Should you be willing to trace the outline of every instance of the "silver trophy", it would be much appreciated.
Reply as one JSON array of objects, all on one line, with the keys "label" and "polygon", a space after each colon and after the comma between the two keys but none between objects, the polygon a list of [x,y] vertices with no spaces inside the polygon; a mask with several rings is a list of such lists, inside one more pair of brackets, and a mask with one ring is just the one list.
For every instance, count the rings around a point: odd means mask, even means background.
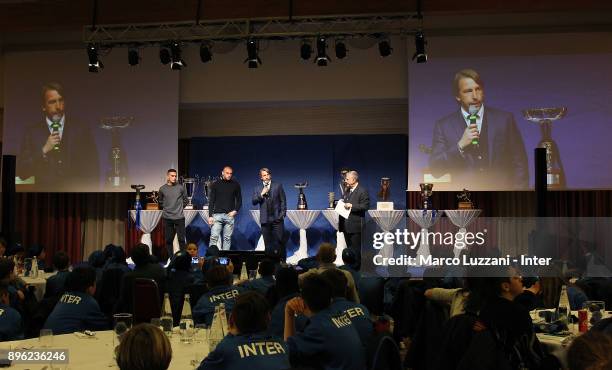
[{"label": "silver trophy", "polygon": [[206,179],[202,178],[201,181],[203,185],[204,203],[203,209],[208,209],[208,208],[210,189],[214,181],[214,179],[212,176],[208,176]]},{"label": "silver trophy", "polygon": [[432,204],[431,203],[431,199],[433,184],[431,183],[420,183],[419,185],[421,190],[421,194],[423,201],[423,210],[425,211],[431,208]]},{"label": "silver trophy", "polygon": [[334,209],[336,204],[335,197],[335,193],[333,192],[328,192],[328,201],[329,201],[328,205],[328,209]]},{"label": "silver trophy", "polygon": [[105,117],[100,120],[101,125],[100,126],[102,129],[109,130],[111,134],[111,142],[110,157],[111,165],[107,172],[107,186],[114,188],[118,188],[127,182],[127,162],[123,161],[124,157],[121,142],[120,130],[128,127],[134,121],[134,117],[112,116],[114,117]]},{"label": "silver trophy", "polygon": [[303,183],[298,183],[293,186],[299,190],[297,208],[299,210],[308,210],[306,198],[304,192],[304,188],[308,187],[308,183],[307,181]]},{"label": "silver trophy", "polygon": [[188,210],[192,210],[194,208],[193,205],[192,201],[195,191],[197,187],[197,182],[195,178],[183,178],[182,180],[182,184],[187,194],[187,198],[188,202],[184,209]]},{"label": "silver trophy", "polygon": [[538,108],[526,109],[522,111],[524,118],[532,122],[536,122],[540,125],[541,133],[541,139],[537,146],[546,149],[547,181],[548,188],[553,189],[561,189],[566,187],[566,180],[564,171],[560,156],[558,147],[552,137],[552,123],[564,117],[567,111],[567,107],[558,107],[556,108]]}]

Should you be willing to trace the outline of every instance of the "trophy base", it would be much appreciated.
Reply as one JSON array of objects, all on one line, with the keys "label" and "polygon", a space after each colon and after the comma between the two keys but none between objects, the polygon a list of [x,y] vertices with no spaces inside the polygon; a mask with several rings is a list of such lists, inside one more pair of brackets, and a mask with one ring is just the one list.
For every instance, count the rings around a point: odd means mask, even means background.
[{"label": "trophy base", "polygon": [[377,206],[376,209],[380,211],[390,211],[394,210],[394,203],[392,202],[388,202],[384,201],[386,202],[377,202]]},{"label": "trophy base", "polygon": [[204,205],[203,208],[203,210],[208,210],[209,208],[209,206],[208,205]]},{"label": "trophy base", "polygon": [[159,210],[159,204],[155,203],[146,203],[146,210]]},{"label": "trophy base", "polygon": [[458,205],[458,209],[474,209],[473,203],[471,202],[459,202]]},{"label": "trophy base", "polygon": [[192,210],[194,209],[193,205],[188,205],[184,207],[184,210]]}]

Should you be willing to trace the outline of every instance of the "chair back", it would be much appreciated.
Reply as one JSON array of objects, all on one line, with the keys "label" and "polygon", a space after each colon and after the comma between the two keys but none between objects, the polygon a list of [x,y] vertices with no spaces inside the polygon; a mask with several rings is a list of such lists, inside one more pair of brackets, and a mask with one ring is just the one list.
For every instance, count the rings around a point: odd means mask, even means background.
[{"label": "chair back", "polygon": [[402,363],[399,348],[394,340],[389,333],[381,333],[373,336],[367,347],[367,360],[369,370],[402,370]]},{"label": "chair back", "polygon": [[154,279],[136,278],[133,284],[132,294],[133,320],[134,324],[143,323],[149,323],[152,318],[159,318],[161,313],[161,304],[159,294],[159,289],[157,284]]}]

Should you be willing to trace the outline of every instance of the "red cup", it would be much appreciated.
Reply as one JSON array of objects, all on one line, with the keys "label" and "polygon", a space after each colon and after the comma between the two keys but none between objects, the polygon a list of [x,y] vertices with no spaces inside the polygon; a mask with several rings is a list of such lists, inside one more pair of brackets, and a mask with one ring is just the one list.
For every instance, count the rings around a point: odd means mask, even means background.
[{"label": "red cup", "polygon": [[586,309],[582,309],[578,311],[579,326],[579,330],[580,332],[584,332],[588,331],[588,316],[587,311]]}]

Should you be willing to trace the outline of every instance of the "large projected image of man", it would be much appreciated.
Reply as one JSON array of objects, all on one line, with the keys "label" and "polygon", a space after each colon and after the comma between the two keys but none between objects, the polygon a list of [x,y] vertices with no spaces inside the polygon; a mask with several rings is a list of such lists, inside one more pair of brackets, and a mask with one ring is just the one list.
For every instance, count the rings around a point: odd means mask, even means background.
[{"label": "large projected image of man", "polygon": [[61,85],[57,83],[48,83],[42,87],[42,111],[44,115],[43,120],[29,126],[25,130],[18,159],[17,176],[24,180],[34,175],[37,190],[62,191],[62,184],[95,184],[96,189],[99,181],[98,158],[95,142],[88,127],[83,123],[72,121],[66,118],[64,91]]},{"label": "large projected image of man", "polygon": [[478,73],[471,69],[465,69],[455,73],[454,84],[455,98],[459,105],[458,110],[442,118],[435,123],[430,158],[430,169],[436,178],[450,173],[453,187],[475,189],[527,189],[529,180],[527,158],[521,134],[517,128],[513,114],[484,104],[484,85]]}]

